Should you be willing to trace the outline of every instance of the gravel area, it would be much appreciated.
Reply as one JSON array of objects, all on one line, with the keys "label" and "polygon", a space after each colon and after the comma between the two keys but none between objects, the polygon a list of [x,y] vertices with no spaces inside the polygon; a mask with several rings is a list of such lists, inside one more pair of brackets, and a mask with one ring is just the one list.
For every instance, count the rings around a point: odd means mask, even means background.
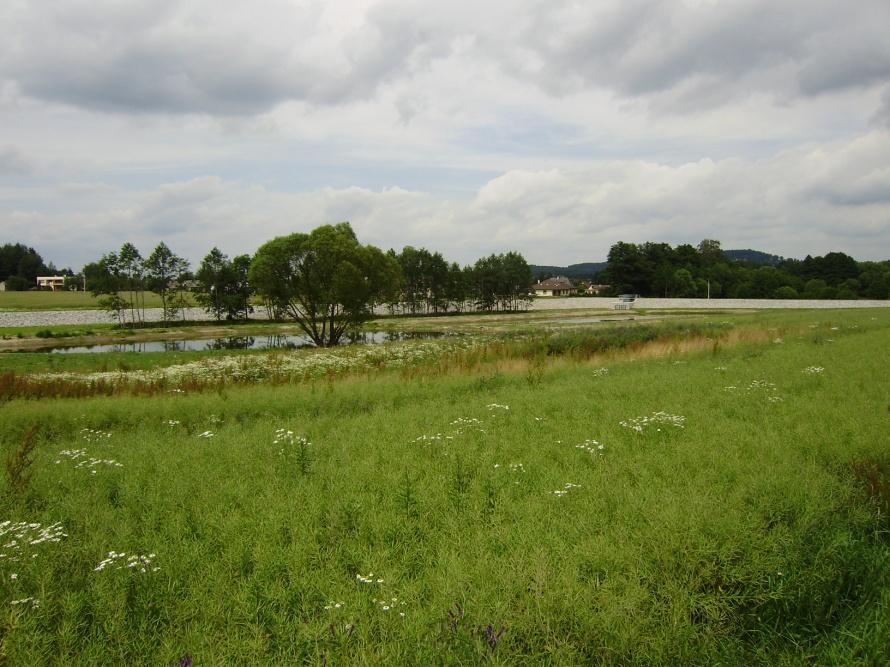
[{"label": "gravel area", "polygon": [[[777,300],[755,299],[682,299],[641,298],[636,301],[636,308],[655,309],[772,309],[781,308],[804,309],[870,308],[890,308],[890,300]],[[69,310],[65,311],[0,311],[0,327],[47,326],[67,324],[82,325],[114,322],[108,313],[100,310]],[[611,310],[617,299],[602,297],[586,297],[582,298],[547,298],[535,300],[531,310],[583,309],[598,310]],[[208,321],[212,319],[203,309],[191,308],[185,312],[186,319],[197,321]],[[162,318],[162,309],[146,309],[146,320],[159,322]],[[261,309],[251,317],[257,319],[265,319],[265,311]]]},{"label": "gravel area", "polygon": [[[102,323],[111,323],[115,321],[105,310],[68,310],[64,311],[0,311],[0,327],[44,326],[61,325],[84,325]],[[199,321],[208,321],[213,319],[203,309],[197,308],[188,308],[185,313],[185,319]],[[145,312],[146,321],[160,321],[164,318],[162,309],[155,308],[147,308]],[[264,310],[261,315],[265,316]]]}]

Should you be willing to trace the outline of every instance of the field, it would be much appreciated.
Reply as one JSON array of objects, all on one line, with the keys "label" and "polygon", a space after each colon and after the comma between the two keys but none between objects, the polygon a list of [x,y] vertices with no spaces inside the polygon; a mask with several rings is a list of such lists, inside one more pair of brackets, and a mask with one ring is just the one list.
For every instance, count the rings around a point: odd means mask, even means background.
[{"label": "field", "polygon": [[7,453],[0,511],[0,658],[7,664],[255,664],[394,665],[417,664],[857,664],[886,665],[890,642],[890,391],[890,314],[884,309],[730,315],[551,330],[505,324],[472,335],[364,349],[132,359],[87,355],[59,369],[42,354],[0,355],[0,431]]},{"label": "field", "polygon": [[[5,291],[0,293],[0,310],[30,311],[53,310],[70,310],[85,309],[89,310],[100,309],[99,300],[89,292],[77,291]],[[163,303],[157,294],[150,292],[144,292],[145,308],[160,308]]]}]

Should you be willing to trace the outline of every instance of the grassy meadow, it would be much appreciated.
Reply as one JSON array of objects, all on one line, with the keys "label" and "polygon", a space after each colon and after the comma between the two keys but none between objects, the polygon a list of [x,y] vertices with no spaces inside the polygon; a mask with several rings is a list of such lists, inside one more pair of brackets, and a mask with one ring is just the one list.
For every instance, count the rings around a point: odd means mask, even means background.
[{"label": "grassy meadow", "polygon": [[[0,310],[32,310],[36,311],[45,310],[87,310],[100,309],[99,300],[89,292],[77,291],[47,291],[41,290],[39,291],[6,291],[0,292]],[[152,292],[145,292],[145,308],[160,308],[162,304],[160,297]]]},{"label": "grassy meadow", "polygon": [[38,362],[49,355],[0,355],[0,432],[7,456],[0,505],[0,660],[6,664],[170,665],[266,664],[359,665],[496,664],[608,665],[887,664],[890,628],[890,310],[722,315],[634,327],[528,331],[351,349],[239,355],[210,354],[174,361],[108,368],[96,354],[60,370]]}]

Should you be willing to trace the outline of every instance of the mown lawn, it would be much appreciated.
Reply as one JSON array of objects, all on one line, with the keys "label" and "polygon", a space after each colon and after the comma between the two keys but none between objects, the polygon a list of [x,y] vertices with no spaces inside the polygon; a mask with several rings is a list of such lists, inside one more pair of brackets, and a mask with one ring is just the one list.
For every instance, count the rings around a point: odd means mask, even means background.
[{"label": "mown lawn", "polygon": [[890,317],[882,312],[832,313],[795,314],[787,327],[771,314],[769,339],[681,354],[664,345],[586,360],[567,353],[461,370],[431,365],[276,386],[217,386],[213,391],[85,399],[11,400],[0,408],[0,433],[9,452],[27,443],[27,430],[36,424],[34,465],[8,463],[0,519],[7,519],[0,565],[0,655],[10,664],[176,664],[187,655],[197,664],[884,664],[890,639],[890,534],[889,356]]}]

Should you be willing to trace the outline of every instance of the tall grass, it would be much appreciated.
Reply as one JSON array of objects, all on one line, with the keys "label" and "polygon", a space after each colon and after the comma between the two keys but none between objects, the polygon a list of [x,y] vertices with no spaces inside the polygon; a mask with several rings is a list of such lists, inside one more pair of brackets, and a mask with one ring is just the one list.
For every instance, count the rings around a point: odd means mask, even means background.
[{"label": "tall grass", "polygon": [[[210,391],[60,400],[13,400],[1,408],[0,434],[11,447],[31,423],[42,424],[27,495],[5,493],[0,518],[48,527],[60,523],[68,537],[18,549],[19,562],[0,557],[0,652],[9,664],[174,664],[187,655],[197,664],[880,664],[890,643],[890,548],[881,472],[861,462],[887,461],[888,321],[865,321],[810,329],[798,321],[765,337],[717,347],[702,338],[702,348],[665,344],[654,357],[634,340],[623,352],[589,353],[568,334],[553,362],[527,340],[467,362],[463,371],[429,362],[424,373],[388,372],[318,377],[296,385],[221,385]],[[131,555],[145,557],[150,565],[120,568]],[[97,571],[111,551],[127,555]],[[646,416],[640,431],[620,425]]]}]

